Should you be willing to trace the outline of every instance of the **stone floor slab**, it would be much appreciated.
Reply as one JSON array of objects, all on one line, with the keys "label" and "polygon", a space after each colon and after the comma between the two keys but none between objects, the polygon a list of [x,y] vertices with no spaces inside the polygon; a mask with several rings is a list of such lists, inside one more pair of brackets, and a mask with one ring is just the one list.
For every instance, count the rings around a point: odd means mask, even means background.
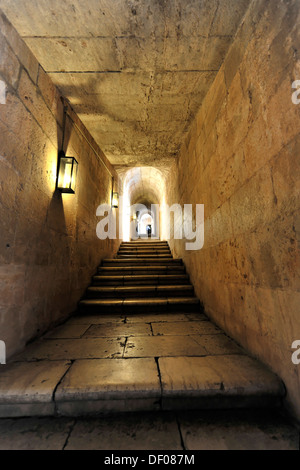
[{"label": "stone floor slab", "polygon": [[211,367],[221,376],[224,389],[224,392],[233,395],[242,395],[244,390],[248,394],[255,396],[263,395],[283,397],[285,394],[285,388],[282,381],[270,370],[266,366],[255,359],[245,355],[232,355],[230,356],[210,356],[207,358]]},{"label": "stone floor slab", "polygon": [[181,336],[153,336],[151,337],[137,337],[128,339],[125,350],[124,357],[152,357],[175,356],[205,356],[207,351],[189,336],[186,336],[183,341]]},{"label": "stone floor slab", "polygon": [[224,334],[204,334],[200,335],[194,335],[192,336],[195,341],[205,349],[207,355],[220,355],[237,354],[241,355],[246,353],[236,342]]},{"label": "stone floor slab", "polygon": [[46,339],[74,339],[81,338],[88,329],[90,325],[84,324],[65,324],[56,328],[48,333],[43,337]]},{"label": "stone floor slab", "polygon": [[26,418],[24,419],[0,419],[0,450],[62,450],[68,438],[70,431],[74,424],[74,420],[65,418],[58,419],[54,418]]},{"label": "stone floor slab", "polygon": [[208,335],[221,334],[222,332],[219,328],[215,327],[211,322],[204,322],[190,321],[185,323],[179,322],[174,322],[156,323],[152,325],[153,333],[155,335],[170,335],[174,336],[179,335],[183,336],[190,335]]},{"label": "stone floor slab", "polygon": [[146,358],[147,359],[122,359],[117,361],[108,359],[98,360],[78,360],[74,362],[58,387],[55,396],[55,401],[66,401],[70,399],[108,399],[137,398],[141,396],[148,397],[160,397],[161,391],[157,366],[155,360]]},{"label": "stone floor slab", "polygon": [[81,420],[76,423],[69,438],[66,450],[124,450],[128,451],[133,450],[182,450],[180,436],[175,416],[172,414],[165,413],[161,414],[141,414],[127,415],[125,419],[121,417],[106,417],[99,420]]},{"label": "stone floor slab", "polygon": [[150,325],[145,323],[125,324],[117,325],[119,324],[111,324],[107,323],[100,325],[93,325],[88,329],[84,335],[84,337],[115,337],[143,336],[152,335],[152,333]]},{"label": "stone floor slab", "polygon": [[204,314],[203,313],[199,313],[195,312],[197,313],[187,313],[185,314],[189,321],[209,321],[208,317]]},{"label": "stone floor slab", "polygon": [[66,325],[72,324],[85,325],[91,325],[102,324],[107,322],[110,323],[116,323],[120,324],[124,323],[125,319],[125,316],[123,316],[112,314],[111,315],[107,314],[102,314],[104,315],[77,315],[69,319],[66,323]]},{"label": "stone floor slab", "polygon": [[144,314],[138,314],[126,315],[126,323],[140,323],[138,322],[145,323],[165,322],[174,321],[181,322],[185,322],[189,321],[188,317],[184,314],[178,313],[169,314],[157,313],[158,314],[153,313],[149,314],[148,313]]},{"label": "stone floor slab", "polygon": [[163,412],[137,413],[120,416],[106,416],[74,419],[64,418],[40,418],[0,419],[0,450],[109,450],[114,451],[149,450],[182,450],[182,444],[187,451],[208,450],[299,450],[299,431],[275,411],[268,412],[264,410],[230,410],[206,411],[197,412],[171,413]]},{"label": "stone floor slab", "polygon": [[40,415],[44,416],[54,414],[54,409],[53,394],[57,385],[70,366],[70,362],[60,361],[52,362],[44,361],[36,363],[13,363],[1,366],[0,377],[0,417]]},{"label": "stone floor slab", "polygon": [[14,361],[25,361],[48,360],[54,361],[61,360],[89,359],[104,358],[117,358],[122,357],[125,342],[125,338],[80,338],[82,339],[50,340],[43,340],[37,341],[26,347],[24,351],[13,358]]},{"label": "stone floor slab", "polygon": [[58,413],[72,416],[112,411],[131,411],[155,409],[159,409],[159,400],[161,396],[161,389],[157,366],[154,359],[123,359],[119,360],[79,360],[74,363],[58,387],[55,396]]},{"label": "stone floor slab", "polygon": [[225,400],[221,400],[227,396],[240,397],[242,401],[244,397],[279,397],[284,395],[285,391],[282,383],[278,377],[257,361],[247,356],[208,356],[206,357],[189,357],[173,358],[163,357],[158,360],[161,378],[163,399],[166,397],[186,398],[191,397],[214,397],[219,399],[220,405],[225,405]]},{"label": "stone floor slab", "polygon": [[299,431],[290,424],[284,419],[273,412],[259,411],[255,410],[247,411],[223,411],[219,410],[216,412],[212,411],[190,412],[180,413],[178,419],[184,444],[186,449],[195,451],[208,450],[299,450]]}]

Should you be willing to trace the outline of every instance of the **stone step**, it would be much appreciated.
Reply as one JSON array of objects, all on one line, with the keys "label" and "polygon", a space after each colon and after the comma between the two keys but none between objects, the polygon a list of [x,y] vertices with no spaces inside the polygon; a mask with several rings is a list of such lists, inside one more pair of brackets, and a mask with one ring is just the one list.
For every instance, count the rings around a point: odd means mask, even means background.
[{"label": "stone step", "polygon": [[156,245],[161,246],[165,246],[169,247],[169,246],[168,242],[164,241],[161,241],[154,240],[150,241],[141,241],[135,242],[137,241],[127,242],[123,242],[119,245],[122,246],[129,246],[138,247],[143,245],[148,246]]},{"label": "stone step", "polygon": [[118,252],[118,254],[127,255],[132,255],[136,254],[141,255],[144,253],[147,255],[158,255],[169,254],[172,252],[168,249],[164,249],[150,248],[148,249],[144,248],[140,249],[132,248],[120,248]]},{"label": "stone step", "polygon": [[92,286],[87,289],[86,294],[86,298],[93,298],[97,299],[102,298],[118,298],[125,299],[133,297],[135,298],[140,297],[144,298],[169,297],[186,297],[194,295],[194,290],[192,285],[187,284],[185,285],[175,285],[171,286],[167,285],[157,286],[149,285],[151,286],[130,286],[106,287]]},{"label": "stone step", "polygon": [[26,347],[24,351],[12,358],[9,364],[0,368],[0,418],[32,416],[94,416],[98,414],[138,411],[163,411],[279,407],[285,394],[285,387],[281,380],[262,364],[247,355],[246,351],[226,335],[203,314],[199,299],[195,295],[182,261],[156,256],[152,260],[147,257],[139,258],[137,252],[134,259],[105,259],[87,292],[87,297],[79,302],[79,313],[62,325]]},{"label": "stone step", "polygon": [[141,259],[139,258],[148,259],[148,260],[151,259],[157,260],[162,259],[171,259],[173,258],[171,254],[126,254],[121,253],[123,254],[118,253],[118,254],[116,257],[116,259]]},{"label": "stone step", "polygon": [[162,244],[169,245],[168,242],[169,241],[163,241],[158,239],[152,238],[153,239],[145,238],[145,239],[126,241],[124,241],[120,244],[123,245],[133,245],[137,246],[141,244]]},{"label": "stone step", "polygon": [[135,314],[143,312],[152,313],[162,312],[166,313],[168,312],[172,313],[177,312],[199,312],[200,306],[199,298],[190,296],[188,297],[182,297],[140,298],[118,299],[114,298],[106,299],[85,299],[79,302],[79,311],[88,314],[107,314],[116,313],[120,314],[124,313],[131,314]]},{"label": "stone step", "polygon": [[185,410],[191,410],[257,408],[275,408],[280,406],[284,391],[283,383],[267,369],[251,358],[240,356],[225,356],[223,357],[173,357],[159,358],[157,364],[154,358],[134,358],[123,360],[110,360],[76,361],[65,376],[55,392],[54,396],[57,412],[63,416],[72,416],[93,415],[97,413],[164,410],[162,411]]},{"label": "stone step", "polygon": [[114,316],[110,316],[105,323],[101,323],[101,317],[91,317],[84,323],[84,317],[77,316],[39,340],[29,345],[0,370],[0,418],[10,418],[32,416],[67,416],[71,417],[137,411],[207,410],[211,409],[272,408],[279,407],[285,394],[284,384],[274,373],[255,359],[248,356],[236,343],[232,343],[207,320],[192,321],[188,318],[177,321],[178,315],[169,314],[170,321],[160,321],[156,315],[144,317],[153,327],[141,320],[135,323],[130,315],[126,324]]},{"label": "stone step", "polygon": [[161,275],[150,274],[146,275],[102,275],[93,277],[93,285],[112,285],[116,286],[129,285],[154,285],[189,284],[189,276],[186,274],[169,274]]},{"label": "stone step", "polygon": [[148,244],[144,245],[141,244],[137,246],[135,245],[120,245],[119,249],[124,250],[168,250],[170,249],[169,245],[159,245],[147,243]]},{"label": "stone step", "polygon": [[150,266],[163,265],[161,266],[168,265],[182,265],[182,259],[177,259],[161,257],[157,257],[153,259],[146,258],[142,258],[128,259],[117,258],[111,259],[107,259],[103,260],[103,266],[133,266],[137,265]]},{"label": "stone step", "polygon": [[185,269],[184,265],[172,265],[166,266],[168,265],[146,266],[148,267],[138,266],[102,266],[98,268],[98,274],[103,275],[101,274],[108,275],[145,275],[149,274],[154,275],[159,275],[180,274],[185,273]]}]

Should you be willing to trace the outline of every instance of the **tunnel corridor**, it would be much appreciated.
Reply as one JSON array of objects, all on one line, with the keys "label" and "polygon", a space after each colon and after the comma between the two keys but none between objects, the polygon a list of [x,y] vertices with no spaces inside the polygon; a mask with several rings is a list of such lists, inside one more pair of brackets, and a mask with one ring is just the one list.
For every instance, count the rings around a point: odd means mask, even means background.
[{"label": "tunnel corridor", "polygon": [[[300,139],[300,9],[299,0],[176,0],[168,2],[159,0],[64,0],[0,0],[0,449],[19,443],[26,448],[31,443],[21,435],[30,431],[30,420],[41,419],[41,437],[52,425],[59,449],[87,445],[86,433],[96,436],[90,445],[97,448],[98,436],[113,429],[120,449],[128,441],[121,430],[130,426],[140,430],[139,440],[132,439],[128,445],[181,449],[226,448],[299,448],[300,390],[300,165],[299,161]],[[49,445],[36,434],[36,448]]]}]

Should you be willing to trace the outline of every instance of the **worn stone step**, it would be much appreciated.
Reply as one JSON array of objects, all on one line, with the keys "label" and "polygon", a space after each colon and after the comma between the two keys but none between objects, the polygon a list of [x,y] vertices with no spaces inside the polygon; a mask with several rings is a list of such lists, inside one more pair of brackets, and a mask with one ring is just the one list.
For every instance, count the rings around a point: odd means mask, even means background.
[{"label": "worn stone step", "polygon": [[164,248],[169,248],[169,244],[167,243],[151,243],[147,242],[149,243],[122,243],[120,244],[120,248],[125,248],[140,249],[141,247],[148,248],[146,249],[156,247],[166,249]]},{"label": "worn stone step", "polygon": [[138,249],[124,248],[119,248],[118,253],[123,253],[134,254],[138,253],[143,254],[141,253],[152,254],[162,254],[167,253],[167,254],[171,253],[171,250],[167,248],[166,249],[162,249],[157,247],[155,248],[142,248]]},{"label": "worn stone step", "polygon": [[160,358],[157,365],[153,358],[136,358],[111,361],[99,360],[89,361],[85,360],[77,361],[70,369],[56,390],[54,398],[59,414],[67,416],[77,416],[108,411],[113,412],[147,410],[176,410],[231,409],[252,407],[259,408],[271,408],[278,407],[284,394],[284,387],[280,380],[266,368],[252,358],[241,356],[223,356],[217,357],[190,358],[188,357]]},{"label": "worn stone step", "polygon": [[101,274],[108,275],[145,275],[149,274],[154,275],[165,275],[172,274],[174,275],[179,273],[181,274],[185,272],[185,268],[184,265],[171,265],[167,266],[165,265],[149,266],[145,267],[136,265],[138,266],[102,266],[98,268],[98,274],[103,275]]},{"label": "worn stone step", "polygon": [[[61,358],[64,356],[63,342],[60,343],[60,360],[47,359],[28,362],[13,362],[5,367],[5,373],[0,373],[0,418],[12,418],[30,416],[66,416],[73,417],[112,413],[139,411],[207,410],[211,409],[272,408],[279,407],[285,394],[285,387],[279,378],[255,359],[242,355],[227,355],[196,357],[179,356],[175,357],[161,357],[157,360],[153,357],[138,357],[111,359],[101,358],[101,354],[96,354],[99,339],[78,340],[79,345],[74,356],[70,344],[65,355],[73,357],[73,360]],[[94,358],[86,358],[87,342],[93,343]],[[50,351],[52,341],[48,341]]]},{"label": "worn stone step", "polygon": [[155,259],[153,260],[166,259],[172,259],[172,255],[170,254],[118,254],[116,257],[116,259],[139,259],[141,258],[149,260]]},{"label": "worn stone step", "polygon": [[189,276],[186,274],[169,274],[161,275],[149,274],[147,275],[102,275],[93,277],[93,285],[113,285],[117,286],[126,285],[154,285],[189,284]]},{"label": "worn stone step", "polygon": [[87,289],[86,294],[87,298],[119,298],[126,299],[130,297],[143,297],[141,298],[165,297],[174,296],[179,297],[183,296],[185,297],[189,296],[193,296],[194,290],[192,285],[187,284],[185,285],[175,285],[171,286],[167,285],[157,286],[128,286],[106,287],[92,286]]},{"label": "worn stone step", "polygon": [[168,250],[170,249],[168,244],[163,245],[151,244],[139,244],[138,246],[134,245],[125,245],[121,244],[119,248],[119,249],[136,250],[144,250],[142,249],[149,250]]},{"label": "worn stone step", "polygon": [[127,255],[134,255],[136,254],[141,255],[144,253],[147,255],[159,255],[170,254],[171,252],[168,248],[164,249],[150,248],[148,249],[144,248],[140,249],[132,248],[120,248],[118,252],[118,254]]},{"label": "worn stone step", "polygon": [[123,314],[121,313],[134,314],[143,312],[152,313],[162,312],[166,313],[181,312],[195,312],[199,311],[200,305],[199,299],[195,297],[163,297],[161,298],[142,298],[118,299],[114,298],[108,299],[85,299],[79,302],[79,310],[87,314],[91,313],[95,314],[114,313]]},{"label": "worn stone step", "polygon": [[144,258],[128,259],[117,258],[111,259],[107,259],[103,260],[103,266],[129,266],[142,265],[146,266],[167,265],[182,265],[182,259],[165,258],[165,257],[149,259],[150,258]]},{"label": "worn stone step", "polygon": [[120,244],[123,245],[128,245],[132,246],[147,245],[151,245],[155,244],[160,245],[169,245],[167,241],[163,241],[155,239],[142,239],[144,240],[140,240],[124,241]]}]

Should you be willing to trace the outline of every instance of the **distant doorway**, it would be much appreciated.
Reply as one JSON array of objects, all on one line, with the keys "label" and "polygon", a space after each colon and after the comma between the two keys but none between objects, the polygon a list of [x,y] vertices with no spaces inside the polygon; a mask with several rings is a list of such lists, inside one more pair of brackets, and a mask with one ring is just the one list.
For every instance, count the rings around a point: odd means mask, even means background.
[{"label": "distant doorway", "polygon": [[139,237],[150,237],[154,230],[154,220],[151,214],[147,213],[146,213],[141,216],[141,217],[138,224],[138,233]]}]

